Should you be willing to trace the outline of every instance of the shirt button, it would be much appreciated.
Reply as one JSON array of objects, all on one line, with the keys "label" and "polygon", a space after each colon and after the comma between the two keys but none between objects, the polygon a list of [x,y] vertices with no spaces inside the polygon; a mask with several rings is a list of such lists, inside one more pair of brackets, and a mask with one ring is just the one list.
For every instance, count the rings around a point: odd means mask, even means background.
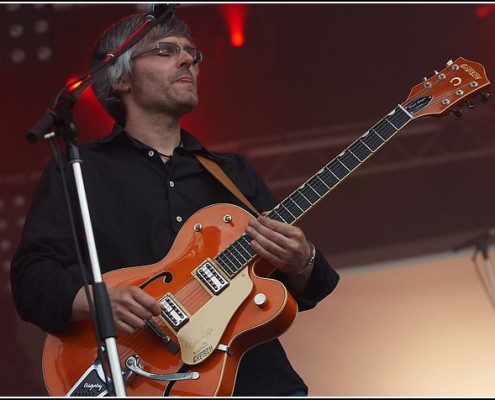
[{"label": "shirt button", "polygon": [[170,187],[174,187],[175,185],[173,181],[170,181],[169,183]]},{"label": "shirt button", "polygon": [[151,158],[154,154],[154,151],[153,150],[149,150],[148,154]]},{"label": "shirt button", "polygon": [[179,216],[177,216],[176,219],[177,222],[182,222],[182,218]]}]

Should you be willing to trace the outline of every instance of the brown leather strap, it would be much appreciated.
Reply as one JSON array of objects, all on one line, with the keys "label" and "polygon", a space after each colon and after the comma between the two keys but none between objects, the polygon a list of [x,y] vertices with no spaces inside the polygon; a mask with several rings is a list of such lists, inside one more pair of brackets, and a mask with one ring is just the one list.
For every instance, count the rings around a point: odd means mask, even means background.
[{"label": "brown leather strap", "polygon": [[198,154],[194,154],[200,163],[230,191],[245,204],[253,211],[255,215],[261,215],[251,203],[237,187],[225,173],[216,163],[209,159]]}]

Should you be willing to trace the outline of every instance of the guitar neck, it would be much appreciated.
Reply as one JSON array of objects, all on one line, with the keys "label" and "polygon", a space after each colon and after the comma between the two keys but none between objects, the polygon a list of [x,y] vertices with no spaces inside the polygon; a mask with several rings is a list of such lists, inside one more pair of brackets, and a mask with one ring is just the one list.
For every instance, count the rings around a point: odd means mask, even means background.
[{"label": "guitar neck", "polygon": [[389,140],[414,117],[400,105],[382,119],[324,167],[273,209],[268,215],[269,218],[293,224],[303,216],[324,197],[363,163]]},{"label": "guitar neck", "polygon": [[[399,105],[330,162],[269,212],[267,216],[272,219],[287,223],[292,225],[304,215],[324,197],[355,170],[409,122],[413,119],[412,115]],[[217,262],[230,277],[234,275],[256,256],[249,243],[251,238],[244,234],[216,257]]]}]

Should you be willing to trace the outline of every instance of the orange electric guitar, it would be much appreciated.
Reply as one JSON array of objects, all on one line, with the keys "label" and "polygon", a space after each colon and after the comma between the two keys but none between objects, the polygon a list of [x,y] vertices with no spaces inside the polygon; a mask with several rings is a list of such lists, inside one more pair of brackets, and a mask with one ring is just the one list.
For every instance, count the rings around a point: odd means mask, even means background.
[{"label": "orange electric guitar", "polygon": [[[126,268],[105,273],[103,279],[107,287],[138,285],[164,305],[163,314],[147,321],[144,328],[131,335],[119,335],[116,340],[126,391],[129,396],[230,396],[233,392],[240,360],[249,348],[279,336],[290,327],[298,311],[296,301],[279,281],[269,278],[274,268],[256,256],[244,231],[252,215],[237,206],[226,204],[215,204],[200,210],[184,224],[167,256],[156,264]],[[267,214],[270,218],[293,224],[412,120],[425,116],[438,116],[446,114],[478,92],[485,101],[489,96],[479,91],[490,85],[483,66],[460,57],[445,68],[412,88],[407,99],[388,114]],[[51,396],[102,396],[110,393],[105,377],[105,370],[99,360],[91,322],[76,322],[64,334],[47,334],[43,353],[43,373],[46,386]]]}]

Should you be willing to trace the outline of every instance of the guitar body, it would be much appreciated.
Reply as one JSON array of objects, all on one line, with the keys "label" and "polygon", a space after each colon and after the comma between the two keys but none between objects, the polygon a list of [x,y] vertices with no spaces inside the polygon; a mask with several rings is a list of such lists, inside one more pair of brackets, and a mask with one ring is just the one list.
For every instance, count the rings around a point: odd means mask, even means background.
[{"label": "guitar body", "polygon": [[[253,216],[241,208],[230,204],[217,204],[205,208],[197,212],[184,224],[167,256],[156,264],[119,269],[102,275],[107,288],[131,285],[139,286],[158,300],[168,295],[189,318],[179,329],[171,325],[166,318],[158,317],[153,319],[159,330],[170,338],[175,347],[169,347],[148,325],[131,335],[119,334],[116,340],[122,371],[126,372],[125,361],[129,356],[138,355],[142,369],[149,373],[158,374],[177,373],[181,368],[200,373],[198,379],[173,382],[156,380],[136,375],[125,381],[126,393],[130,396],[163,396],[168,385],[169,395],[230,396],[234,388],[239,363],[243,355],[249,348],[278,336],[288,329],[297,315],[297,304],[282,283],[267,277],[274,268],[262,260],[252,261],[230,278],[229,286],[218,294],[212,293],[195,274],[196,269],[207,260],[212,264],[212,258],[243,234],[248,222]],[[97,350],[92,321],[73,322],[69,330],[61,334],[48,334],[43,349],[43,372],[46,386],[51,396],[64,396],[96,360]],[[266,302],[260,306],[255,303],[254,298],[258,294],[266,295]]]}]

